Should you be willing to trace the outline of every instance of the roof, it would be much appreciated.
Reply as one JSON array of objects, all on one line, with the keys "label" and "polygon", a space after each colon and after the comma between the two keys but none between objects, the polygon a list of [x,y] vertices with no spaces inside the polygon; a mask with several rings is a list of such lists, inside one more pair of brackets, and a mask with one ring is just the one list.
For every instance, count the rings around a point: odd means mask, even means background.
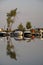
[{"label": "roof", "polygon": [[31,33],[31,31],[29,30],[25,30],[24,33]]}]

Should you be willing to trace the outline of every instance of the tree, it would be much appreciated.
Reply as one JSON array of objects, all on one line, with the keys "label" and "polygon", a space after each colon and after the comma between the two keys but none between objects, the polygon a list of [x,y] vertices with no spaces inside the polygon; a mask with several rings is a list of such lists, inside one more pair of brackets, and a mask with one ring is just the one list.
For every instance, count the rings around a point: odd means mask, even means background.
[{"label": "tree", "polygon": [[31,22],[27,22],[26,24],[26,28],[29,29],[32,27]]},{"label": "tree", "polygon": [[18,26],[18,29],[23,31],[24,30],[26,29],[24,27],[21,22]]},{"label": "tree", "polygon": [[17,13],[17,8],[15,9],[10,11],[10,13],[7,13],[7,29],[10,30],[11,30],[11,27],[14,22],[12,18],[12,17],[16,18],[15,17]]},{"label": "tree", "polygon": [[15,17],[17,13],[17,8],[15,8],[15,9],[10,11],[10,13],[7,13],[7,17],[11,17],[14,16]]},{"label": "tree", "polygon": [[8,16],[7,21],[8,28],[10,25],[10,23],[13,23],[13,21],[10,16],[9,18]]}]

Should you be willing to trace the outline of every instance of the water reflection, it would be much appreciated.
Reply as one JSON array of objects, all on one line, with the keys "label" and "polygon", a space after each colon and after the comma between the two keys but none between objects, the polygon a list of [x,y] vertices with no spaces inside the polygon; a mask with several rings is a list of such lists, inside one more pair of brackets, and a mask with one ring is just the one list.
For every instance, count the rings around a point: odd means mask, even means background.
[{"label": "water reflection", "polygon": [[[7,45],[6,50],[7,52],[5,53],[9,56],[10,56],[11,59],[17,60],[16,56],[15,47],[13,44],[10,36],[8,36],[6,37],[7,41]],[[27,41],[27,42],[31,42],[31,39],[30,39],[28,40]]]},{"label": "water reflection", "polygon": [[14,49],[14,46],[10,37],[8,35],[7,40],[7,46],[6,51],[7,49],[7,55],[11,56],[9,57],[11,58],[17,60],[16,55],[16,53]]},{"label": "water reflection", "polygon": [[30,39],[28,40],[27,41],[27,42],[31,42],[31,39]]},{"label": "water reflection", "polygon": [[[0,61],[1,65],[39,65],[43,65],[43,60],[42,62],[43,58],[43,41],[41,41],[38,39],[39,40],[35,39],[33,39],[37,41],[33,42],[32,39],[30,40],[31,39],[27,40],[27,39],[23,41],[22,39],[22,41],[18,41],[14,40],[14,37],[13,39],[9,36],[7,36],[5,39],[5,43],[2,41],[0,43],[0,48],[1,46],[0,51]],[[7,46],[6,43],[6,39],[7,37]],[[13,46],[14,41],[15,43]],[[1,39],[4,40],[4,39],[5,38]],[[16,50],[15,48],[16,45]],[[27,42],[28,40],[28,44]],[[1,43],[3,42],[3,44]],[[31,41],[32,41],[32,42],[31,43]],[[12,44],[12,42],[13,42],[13,43]],[[10,58],[10,59],[9,60],[9,58]],[[17,62],[16,63],[16,61],[17,61]],[[27,63],[28,63],[29,64],[27,64]]]}]

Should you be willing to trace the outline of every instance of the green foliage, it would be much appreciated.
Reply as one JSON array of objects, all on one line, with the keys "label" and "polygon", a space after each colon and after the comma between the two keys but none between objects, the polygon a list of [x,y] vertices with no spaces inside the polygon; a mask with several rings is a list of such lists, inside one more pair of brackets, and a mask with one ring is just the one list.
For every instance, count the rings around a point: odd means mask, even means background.
[{"label": "green foliage", "polygon": [[26,28],[29,29],[32,27],[31,22],[27,22],[26,24]]},{"label": "green foliage", "polygon": [[14,16],[15,17],[16,16],[17,8],[15,9],[10,11],[10,13],[7,13],[7,16],[10,17]]},{"label": "green foliage", "polygon": [[19,30],[25,30],[24,26],[23,26],[21,22],[18,27]]},{"label": "green foliage", "polygon": [[8,28],[11,26],[9,25],[14,23],[14,22],[11,18],[16,16],[17,12],[17,8],[15,8],[15,9],[10,11],[10,13],[7,13],[7,24]]},{"label": "green foliage", "polygon": [[[17,8],[13,9],[15,10],[11,10],[8,14],[7,12],[7,23],[8,29],[9,29],[11,25],[9,25],[14,23],[14,22],[12,18],[13,17],[15,17],[17,13]],[[26,24],[26,28],[29,29],[32,27],[31,24],[32,23],[28,21]],[[18,27],[19,30],[25,30],[24,26],[23,26],[21,22]]]},{"label": "green foliage", "polygon": [[8,16],[7,21],[8,28],[10,25],[10,23],[13,23],[13,21],[10,16],[9,18]]}]

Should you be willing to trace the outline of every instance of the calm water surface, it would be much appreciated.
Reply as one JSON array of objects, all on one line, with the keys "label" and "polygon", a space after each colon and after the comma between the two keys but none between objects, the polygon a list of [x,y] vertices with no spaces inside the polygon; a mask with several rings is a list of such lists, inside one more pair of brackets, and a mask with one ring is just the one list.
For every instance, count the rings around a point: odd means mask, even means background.
[{"label": "calm water surface", "polygon": [[[22,40],[22,41],[17,41],[12,38],[10,39],[10,42],[9,41],[8,42],[6,38],[2,38],[2,39],[0,38],[0,65],[43,65],[43,41],[40,40],[40,39],[35,39],[30,42],[24,41]],[[9,45],[11,44],[12,45],[13,45],[11,48],[14,49],[12,50],[12,53],[9,48],[10,46]],[[9,53],[8,53],[9,50]],[[11,41],[11,40],[13,40]],[[8,44],[10,44],[8,45]],[[13,47],[13,46],[15,46]],[[9,47],[8,47],[9,46]]]}]

